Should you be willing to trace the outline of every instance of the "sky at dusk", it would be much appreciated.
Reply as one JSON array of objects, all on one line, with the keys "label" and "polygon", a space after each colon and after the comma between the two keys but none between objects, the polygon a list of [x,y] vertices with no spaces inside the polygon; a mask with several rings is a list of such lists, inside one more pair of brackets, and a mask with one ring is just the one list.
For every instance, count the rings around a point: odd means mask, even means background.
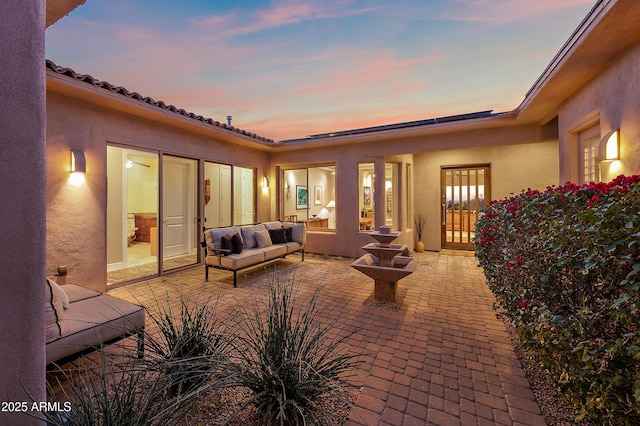
[{"label": "sky at dusk", "polygon": [[46,30],[46,57],[57,64],[201,115],[226,123],[226,115],[233,115],[233,126],[276,140],[298,138],[313,134],[486,110],[507,111],[517,107],[540,74],[590,10],[596,0],[270,0],[178,0],[90,0]]}]

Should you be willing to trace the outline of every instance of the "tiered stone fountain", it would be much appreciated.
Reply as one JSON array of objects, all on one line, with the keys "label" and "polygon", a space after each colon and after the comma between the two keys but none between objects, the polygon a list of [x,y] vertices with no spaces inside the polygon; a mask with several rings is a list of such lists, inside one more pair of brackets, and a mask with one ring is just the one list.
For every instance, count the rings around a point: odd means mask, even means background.
[{"label": "tiered stone fountain", "polygon": [[399,280],[414,272],[417,265],[417,260],[413,258],[399,255],[407,248],[407,245],[391,244],[391,242],[400,236],[401,232],[389,232],[387,227],[381,227],[381,231],[376,231],[368,234],[379,242],[375,243],[370,243],[362,247],[368,253],[363,255],[351,264],[352,267],[358,270],[374,280],[374,298],[395,302],[398,296],[398,288],[397,284]]}]

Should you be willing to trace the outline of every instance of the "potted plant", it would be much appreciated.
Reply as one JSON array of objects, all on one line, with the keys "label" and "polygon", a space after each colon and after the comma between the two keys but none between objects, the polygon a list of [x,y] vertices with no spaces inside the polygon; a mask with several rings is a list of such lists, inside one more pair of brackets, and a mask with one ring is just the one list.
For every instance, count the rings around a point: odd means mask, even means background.
[{"label": "potted plant", "polygon": [[415,226],[417,241],[415,247],[415,252],[424,252],[424,244],[422,238],[423,233],[426,223],[426,215],[419,214],[414,217]]}]

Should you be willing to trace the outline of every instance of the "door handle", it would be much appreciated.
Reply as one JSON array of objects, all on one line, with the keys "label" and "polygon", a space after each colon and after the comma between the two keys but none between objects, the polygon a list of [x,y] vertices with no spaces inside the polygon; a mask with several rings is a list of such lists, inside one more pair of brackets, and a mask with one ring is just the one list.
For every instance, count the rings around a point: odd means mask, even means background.
[{"label": "door handle", "polygon": [[445,226],[446,224],[446,204],[442,203],[444,204],[441,204],[442,210],[442,226]]}]

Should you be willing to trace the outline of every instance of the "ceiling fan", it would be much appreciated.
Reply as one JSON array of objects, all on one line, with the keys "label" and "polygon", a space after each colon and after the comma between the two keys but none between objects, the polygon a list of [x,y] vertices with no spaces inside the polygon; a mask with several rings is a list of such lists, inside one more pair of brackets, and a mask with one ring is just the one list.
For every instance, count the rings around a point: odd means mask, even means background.
[{"label": "ceiling fan", "polygon": [[137,165],[142,166],[149,168],[152,166],[140,162],[134,161],[130,159],[127,159],[126,163],[126,167],[129,168],[133,167],[133,165]]}]

